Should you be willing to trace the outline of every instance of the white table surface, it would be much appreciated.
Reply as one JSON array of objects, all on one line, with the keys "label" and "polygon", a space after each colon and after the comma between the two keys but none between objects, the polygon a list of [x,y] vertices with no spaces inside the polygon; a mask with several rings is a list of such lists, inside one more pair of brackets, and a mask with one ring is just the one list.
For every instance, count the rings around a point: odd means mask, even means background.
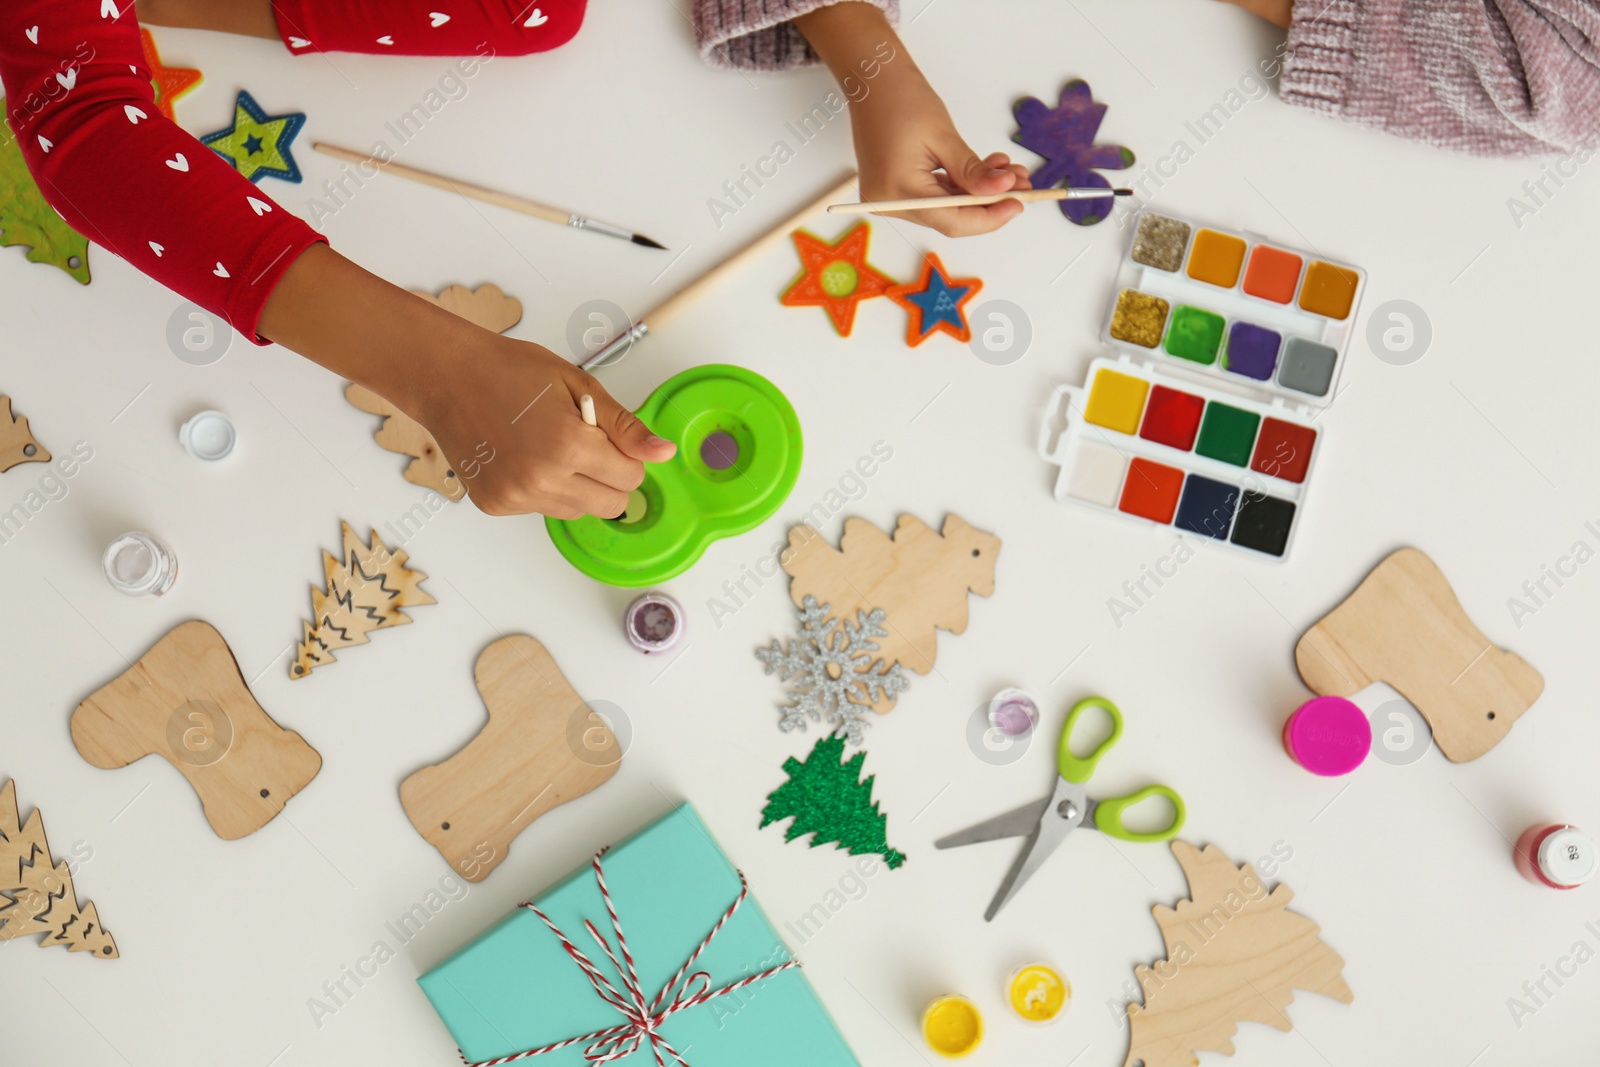
[{"label": "white table surface", "polygon": [[[1034,338],[1024,359],[997,368],[945,337],[908,350],[902,312],[879,300],[841,341],[820,310],[778,307],[795,255],[782,247],[651,339],[603,380],[628,405],[679,369],[714,360],[749,365],[786,391],[806,427],[806,463],[788,506],[754,533],[721,542],[665,589],[691,608],[690,641],[665,663],[627,648],[618,623],[631,592],[594,585],[557,557],[538,518],[496,519],[453,506],[405,544],[440,603],[292,685],[287,659],[340,519],[382,527],[422,499],[330,374],[287,351],[235,342],[221,362],[196,368],[169,351],[165,326],[181,299],[96,248],[90,287],[0,249],[2,386],[58,455],[84,440],[95,456],[0,554],[2,775],[17,777],[23,807],[41,807],[56,854],[88,854],[75,883],[116,936],[123,958],[110,964],[18,941],[0,948],[0,1060],[7,1064],[450,1064],[455,1049],[413,979],[533,892],[684,797],[694,802],[780,927],[825,899],[854,861],[756,828],[763,799],[815,737],[777,731],[780,689],[751,651],[793,627],[785,584],[771,580],[718,628],[708,604],[880,440],[894,455],[833,521],[959,514],[1004,538],[994,598],[972,601],[969,632],[940,638],[938,664],[869,735],[867,766],[906,866],[876,876],[800,948],[811,981],[865,1064],[933,1062],[918,1035],[919,1010],[935,993],[965,991],[986,1011],[990,1037],[972,1063],[1121,1064],[1128,1036],[1109,1007],[1136,965],[1165,954],[1149,908],[1187,895],[1169,851],[1079,835],[990,926],[980,914],[1011,858],[1010,845],[939,854],[935,837],[1042,791],[1054,770],[1047,742],[1006,768],[975,759],[964,734],[970,711],[1003,684],[1029,685],[1046,697],[1048,741],[1072,700],[1104,692],[1126,711],[1127,736],[1095,780],[1102,793],[1165,780],[1189,801],[1188,838],[1244,859],[1293,850],[1279,874],[1346,964],[1354,1005],[1299,994],[1289,1035],[1250,1023],[1237,1035],[1238,1063],[1494,1065],[1593,1059],[1600,967],[1583,967],[1518,1027],[1506,1002],[1581,942],[1598,949],[1596,890],[1540,891],[1514,872],[1508,839],[1547,817],[1600,828],[1594,778],[1598,564],[1584,567],[1519,627],[1506,603],[1600,521],[1595,475],[1594,176],[1582,170],[1519,227],[1506,206],[1541,164],[1464,159],[1293,111],[1272,95],[1249,101],[1203,146],[1186,126],[1258,69],[1279,38],[1233,8],[1179,1],[985,4],[910,2],[904,36],[979,151],[1010,147],[1012,99],[1083,76],[1110,109],[1100,135],[1155,165],[1181,139],[1197,150],[1153,196],[1154,205],[1324,250],[1371,272],[1362,317],[1390,298],[1414,301],[1432,322],[1432,348],[1408,367],[1381,362],[1359,334],[1349,353],[1293,560],[1282,566],[1202,551],[1119,629],[1106,602],[1173,547],[1173,535],[1056,505],[1034,448],[1038,408],[1052,383],[1082,381],[1123,240],[1112,225],[1080,230],[1041,205],[997,236],[958,242],[901,222],[875,222],[872,262],[906,278],[926,248],[1027,312]],[[821,71],[762,78],[703,69],[674,4],[596,4],[575,43],[543,58],[493,60],[399,157],[635,226],[676,250],[655,254],[379,178],[325,225],[341,251],[407,287],[495,281],[527,305],[515,335],[563,348],[568,315],[591,298],[643,309],[824,189],[852,160],[846,120],[834,121],[719,231],[705,202],[832,88]],[[1433,555],[1482,629],[1544,672],[1546,693],[1493,753],[1461,766],[1438,755],[1323,781],[1293,766],[1278,744],[1281,720],[1307,696],[1293,668],[1292,644],[1388,551],[1409,543]],[[634,734],[620,773],[599,791],[539,819],[490,878],[448,904],[333,1016],[314,1021],[309,1004],[448,873],[398,805],[398,782],[472,738],[485,720],[470,669],[487,642],[516,631],[539,636],[583,695],[622,707]],[[235,843],[216,838],[182,777],[157,757],[114,772],[90,768],[71,747],[71,709],[177,623],[194,617],[221,628],[264,707],[322,753],[323,771],[266,829]],[[164,60],[208,75],[178,114],[195,133],[222,125],[241,86],[270,110],[310,114],[296,151],[307,183],[262,186],[297,212],[339,168],[307,147],[312,138],[366,147],[446,72],[446,60],[345,56],[293,60],[273,43],[160,30]],[[99,551],[125,528],[155,531],[177,549],[183,575],[165,599],[123,598],[100,575]],[[1069,1016],[1033,1030],[1008,1017],[999,988],[1010,967],[1035,956],[1057,962],[1077,990]],[[201,407],[228,410],[242,433],[238,453],[215,469],[184,456],[175,429]],[[0,475],[0,510],[38,484],[39,466]]]}]

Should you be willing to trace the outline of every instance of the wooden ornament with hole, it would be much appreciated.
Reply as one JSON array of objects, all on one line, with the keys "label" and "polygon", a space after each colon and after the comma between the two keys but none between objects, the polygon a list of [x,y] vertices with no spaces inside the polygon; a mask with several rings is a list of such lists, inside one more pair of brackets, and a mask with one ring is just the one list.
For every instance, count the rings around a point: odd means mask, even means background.
[{"label": "wooden ornament with hole", "polygon": [[79,906],[69,864],[52,858],[40,812],[36,808],[25,823],[20,819],[15,780],[8,780],[0,792],[0,941],[41,934],[40,947],[63,946],[72,952],[89,952],[96,959],[114,959],[120,956],[113,938],[100,922],[94,902]]},{"label": "wooden ornament with hole", "polygon": [[414,827],[464,879],[479,882],[505,859],[511,842],[533,821],[549,810],[592,791],[613,776],[621,764],[621,747],[607,722],[576,693],[542,644],[528,635],[514,635],[492,642],[479,657],[473,674],[489,716],[488,724],[465,746],[443,762],[416,771],[400,785],[401,802]]},{"label": "wooden ornament with hole", "polygon": [[49,462],[53,456],[33,437],[26,417],[14,414],[10,397],[0,393],[0,474],[20,464],[34,462]]},{"label": "wooden ornament with hole", "polygon": [[[1001,539],[972,526],[957,515],[948,515],[940,533],[912,515],[901,515],[892,537],[863,518],[848,518],[837,550],[808,524],[793,526],[780,562],[791,578],[790,595],[798,607],[808,594],[828,606],[831,618],[854,619],[858,610],[884,609],[888,636],[878,640],[883,670],[896,663],[925,676],[934,668],[938,629],[961,635],[968,625],[968,592],[987,597],[993,594],[995,567]],[[883,714],[894,707],[893,699],[873,704],[874,710]]]},{"label": "wooden ornament with hole", "polygon": [[1172,908],[1157,904],[1152,910],[1168,953],[1152,967],[1135,967],[1144,1002],[1127,1006],[1131,1045],[1123,1067],[1198,1067],[1197,1050],[1233,1055],[1232,1038],[1242,1021],[1263,1023],[1285,1032],[1293,1028],[1286,1011],[1297,989],[1316,993],[1349,1004],[1354,996],[1342,976],[1344,960],[1321,940],[1319,925],[1287,907],[1295,895],[1281,882],[1269,894],[1253,864],[1237,865],[1216,845],[1199,848],[1177,839],[1170,846],[1187,879],[1191,895]]},{"label": "wooden ornament with hole", "polygon": [[[459,501],[467,495],[466,484],[440,449],[430,432],[387,400],[363,386],[351,382],[345,390],[346,401],[361,410],[384,418],[373,439],[386,450],[413,458],[402,476],[411,483],[438,492],[451,501]],[[506,295],[496,284],[484,284],[473,290],[461,285],[451,285],[435,295],[416,290],[413,294],[495,333],[503,333],[516,325],[522,317],[523,307],[518,299]]]},{"label": "wooden ornament with hole", "polygon": [[1349,697],[1376,681],[1386,682],[1405,697],[1426,718],[1441,752],[1453,762],[1472,761],[1492,749],[1543,691],[1543,676],[1519,656],[1495,646],[1470,620],[1443,573],[1429,557],[1415,548],[1404,548],[1385,558],[1340,605],[1305,632],[1295,649],[1296,666],[1306,685],[1318,694]]},{"label": "wooden ornament with hole", "polygon": [[194,788],[211,828],[225,841],[246,837],[269,822],[319,773],[321,757],[299,734],[277,725],[253,697],[225,640],[211,624],[194,620],[175,627],[124,673],[82,702],[72,714],[69,731],[82,758],[98,768],[117,769],[154,753],[168,760]]},{"label": "wooden ornament with hole", "polygon": [[348,523],[341,522],[342,534],[341,555],[323,552],[325,589],[311,588],[313,622],[302,621],[302,637],[288,671],[292,680],[306,677],[316,668],[336,661],[334,651],[368,642],[370,632],[412,622],[403,608],[437,603],[420,585],[428,575],[407,566],[409,555],[402,549],[388,549],[374,529],[370,546],[360,540]]}]

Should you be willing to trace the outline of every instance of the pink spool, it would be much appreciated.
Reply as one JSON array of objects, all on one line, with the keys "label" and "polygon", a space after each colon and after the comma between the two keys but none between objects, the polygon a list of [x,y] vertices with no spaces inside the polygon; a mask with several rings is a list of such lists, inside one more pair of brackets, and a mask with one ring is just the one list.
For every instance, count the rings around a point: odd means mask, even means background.
[{"label": "pink spool", "polygon": [[1531,826],[1519,837],[1514,850],[1514,861],[1519,872],[1531,883],[1558,889],[1573,889],[1590,879],[1600,865],[1600,859],[1592,839],[1576,827],[1566,824],[1553,823]]},{"label": "pink spool", "polygon": [[1363,762],[1371,748],[1371,728],[1367,716],[1356,704],[1342,697],[1324,696],[1309,700],[1288,718],[1283,731],[1283,747],[1294,761],[1311,772],[1323,776],[1340,776],[1352,772]]}]

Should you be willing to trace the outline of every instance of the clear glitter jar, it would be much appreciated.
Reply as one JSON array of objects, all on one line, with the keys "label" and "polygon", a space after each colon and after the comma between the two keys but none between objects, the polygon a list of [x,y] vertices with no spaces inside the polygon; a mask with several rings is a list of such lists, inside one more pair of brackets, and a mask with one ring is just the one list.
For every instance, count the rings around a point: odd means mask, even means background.
[{"label": "clear glitter jar", "polygon": [[113,587],[130,596],[162,595],[172,587],[178,574],[178,562],[171,548],[152,535],[135,531],[121,535],[113,541],[104,554],[103,567],[107,578]]},{"label": "clear glitter jar", "polygon": [[991,727],[1010,738],[1017,738],[1027,734],[1037,725],[1040,715],[1037,701],[1025,690],[1018,688],[1006,688],[997,693],[990,701],[987,714]]}]

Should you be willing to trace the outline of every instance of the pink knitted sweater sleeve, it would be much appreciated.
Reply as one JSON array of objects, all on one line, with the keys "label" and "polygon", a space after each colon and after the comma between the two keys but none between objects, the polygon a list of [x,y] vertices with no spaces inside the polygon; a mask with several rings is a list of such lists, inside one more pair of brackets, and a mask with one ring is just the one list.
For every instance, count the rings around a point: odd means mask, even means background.
[{"label": "pink knitted sweater sleeve", "polygon": [[1291,103],[1430,144],[1477,155],[1530,155],[1594,150],[1600,143],[1600,5],[1593,0],[1296,0],[1280,85],[1282,96]]},{"label": "pink knitted sweater sleeve", "polygon": [[[724,68],[765,71],[779,71],[817,63],[817,57],[792,21],[797,17],[842,0],[695,0],[695,21],[698,47],[702,58],[711,65]],[[891,20],[898,19],[899,0],[867,0],[886,11]]]}]

